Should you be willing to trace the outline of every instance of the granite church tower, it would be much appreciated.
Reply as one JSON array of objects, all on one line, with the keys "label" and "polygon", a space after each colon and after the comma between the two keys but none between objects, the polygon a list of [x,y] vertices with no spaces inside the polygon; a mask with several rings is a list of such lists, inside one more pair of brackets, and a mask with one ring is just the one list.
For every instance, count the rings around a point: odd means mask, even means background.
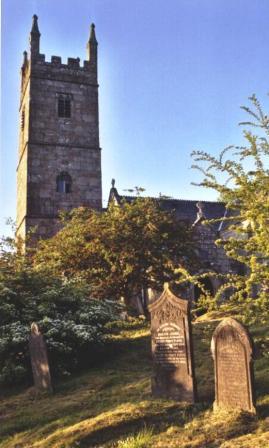
[{"label": "granite church tower", "polygon": [[97,43],[94,26],[92,23],[87,49],[87,59],[81,67],[79,58],[68,58],[67,64],[63,64],[60,56],[52,56],[50,62],[45,61],[45,55],[40,54],[40,34],[38,26],[38,18],[34,14],[30,38],[30,54],[25,53],[21,72],[19,160],[17,171],[17,236],[25,237],[31,227],[35,227],[37,238],[47,238],[55,233],[58,225],[57,220],[60,210],[70,210],[76,207],[85,206],[101,210],[102,204],[101,177],[101,154],[99,142],[97,62]]}]

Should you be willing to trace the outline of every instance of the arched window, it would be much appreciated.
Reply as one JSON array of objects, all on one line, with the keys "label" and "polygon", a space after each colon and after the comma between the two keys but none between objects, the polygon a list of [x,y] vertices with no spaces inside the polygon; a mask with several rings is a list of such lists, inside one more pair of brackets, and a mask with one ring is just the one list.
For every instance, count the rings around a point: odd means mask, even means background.
[{"label": "arched window", "polygon": [[58,116],[64,118],[70,118],[71,116],[71,99],[69,95],[61,94],[58,97]]},{"label": "arched window", "polygon": [[57,192],[62,193],[70,193],[71,191],[72,180],[70,175],[64,171],[57,176],[56,182],[57,188],[56,187]]}]

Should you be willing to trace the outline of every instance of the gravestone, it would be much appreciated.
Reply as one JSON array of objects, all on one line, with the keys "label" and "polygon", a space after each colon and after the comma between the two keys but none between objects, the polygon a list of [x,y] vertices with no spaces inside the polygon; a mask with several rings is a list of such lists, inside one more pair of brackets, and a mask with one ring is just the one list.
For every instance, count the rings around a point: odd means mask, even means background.
[{"label": "gravestone", "polygon": [[34,383],[35,388],[37,392],[52,392],[51,380],[46,346],[43,336],[40,332],[37,324],[32,322],[30,338],[29,342],[30,356],[32,368]]},{"label": "gravestone", "polygon": [[151,334],[152,350],[154,373],[152,379],[152,392],[154,396],[167,398],[171,398],[178,401],[194,402],[196,397],[192,344],[189,302],[174,295],[166,284],[163,292],[155,302],[149,305],[149,310],[151,314]]},{"label": "gravestone", "polygon": [[239,322],[232,318],[226,318],[218,325],[213,334],[211,345],[212,356],[214,360],[215,374],[215,396],[214,409],[223,408],[230,408],[248,411],[255,413],[254,396],[252,354],[253,350],[252,346],[252,342],[246,329]]}]

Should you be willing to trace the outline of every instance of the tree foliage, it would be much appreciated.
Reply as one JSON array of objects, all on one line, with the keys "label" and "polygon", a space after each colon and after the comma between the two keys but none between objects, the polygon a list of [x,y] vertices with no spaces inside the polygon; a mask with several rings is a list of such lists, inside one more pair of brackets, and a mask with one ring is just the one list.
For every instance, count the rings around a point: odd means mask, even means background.
[{"label": "tree foliage", "polygon": [[98,298],[111,297],[115,299],[122,297],[128,300],[133,294],[140,292],[142,287],[162,288],[163,282],[173,279],[175,266],[187,266],[191,256],[191,245],[190,230],[179,224],[172,213],[162,210],[157,200],[146,198],[138,197],[130,203],[124,202],[119,206],[111,204],[106,211],[100,212],[83,208],[73,210],[63,221],[63,228],[54,237],[49,240],[41,242],[36,254],[35,265],[37,269],[46,270],[56,275],[63,275],[69,278],[84,278],[90,286],[93,296]]},{"label": "tree foliage", "polygon": [[227,275],[223,286],[219,291],[216,297],[216,303],[220,301],[225,290],[232,292],[230,301],[246,305],[244,310],[251,313],[256,312],[268,314],[269,310],[269,164],[269,118],[263,111],[258,99],[253,95],[250,99],[252,107],[242,107],[251,119],[240,124],[246,128],[243,133],[246,142],[245,146],[229,146],[220,153],[219,158],[202,151],[195,151],[192,155],[197,164],[193,166],[204,174],[204,179],[198,185],[215,190],[219,193],[220,199],[227,205],[227,214],[223,221],[223,230],[220,238],[216,243],[224,248],[227,255],[245,266],[245,272],[241,275]]},{"label": "tree foliage", "polygon": [[0,253],[0,384],[13,383],[30,378],[30,365],[28,345],[30,326],[33,321],[37,322],[47,342],[49,358],[53,375],[68,374],[93,360],[107,339],[108,334],[112,331],[111,323],[119,318],[123,309],[116,299],[123,297],[128,298],[145,286],[162,287],[163,282],[173,278],[175,266],[187,266],[191,251],[190,234],[188,230],[177,222],[172,214],[161,210],[156,200],[138,198],[130,203],[122,203],[120,207],[113,205],[103,212],[80,208],[62,216],[62,228],[53,238],[40,242],[36,248],[31,248],[24,254],[20,242],[11,238],[1,242]]},{"label": "tree foliage", "polygon": [[53,377],[60,375],[66,375],[86,365],[91,365],[102,350],[110,331],[106,324],[118,320],[123,307],[111,300],[98,301],[90,298],[88,285],[82,282],[59,278],[35,270],[29,257],[25,257],[16,246],[15,241],[11,238],[1,241],[0,260],[0,385],[29,381],[30,384],[31,372],[29,353],[29,346],[30,326],[32,322],[37,322],[45,338],[47,344],[50,364]]}]

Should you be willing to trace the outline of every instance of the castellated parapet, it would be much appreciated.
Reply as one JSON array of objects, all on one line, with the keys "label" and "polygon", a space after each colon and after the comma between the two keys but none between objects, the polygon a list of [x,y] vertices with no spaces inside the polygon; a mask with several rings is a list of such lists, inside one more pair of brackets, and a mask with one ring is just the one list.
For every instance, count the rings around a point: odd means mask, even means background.
[{"label": "castellated parapet", "polygon": [[38,27],[37,16],[34,16],[30,39],[30,55],[25,52],[21,74],[19,161],[17,171],[17,234],[24,238],[31,227],[36,227],[36,238],[47,238],[54,234],[58,227],[58,215],[61,210],[70,210],[76,207],[85,206],[101,210],[102,203],[101,180],[101,154],[99,140],[97,61],[97,44],[94,25],[91,25],[90,37],[87,46],[88,58],[81,67],[79,58],[68,58],[67,64],[63,64],[60,56],[52,56],[50,62],[45,61],[45,55],[39,53],[39,45],[40,35]]}]

